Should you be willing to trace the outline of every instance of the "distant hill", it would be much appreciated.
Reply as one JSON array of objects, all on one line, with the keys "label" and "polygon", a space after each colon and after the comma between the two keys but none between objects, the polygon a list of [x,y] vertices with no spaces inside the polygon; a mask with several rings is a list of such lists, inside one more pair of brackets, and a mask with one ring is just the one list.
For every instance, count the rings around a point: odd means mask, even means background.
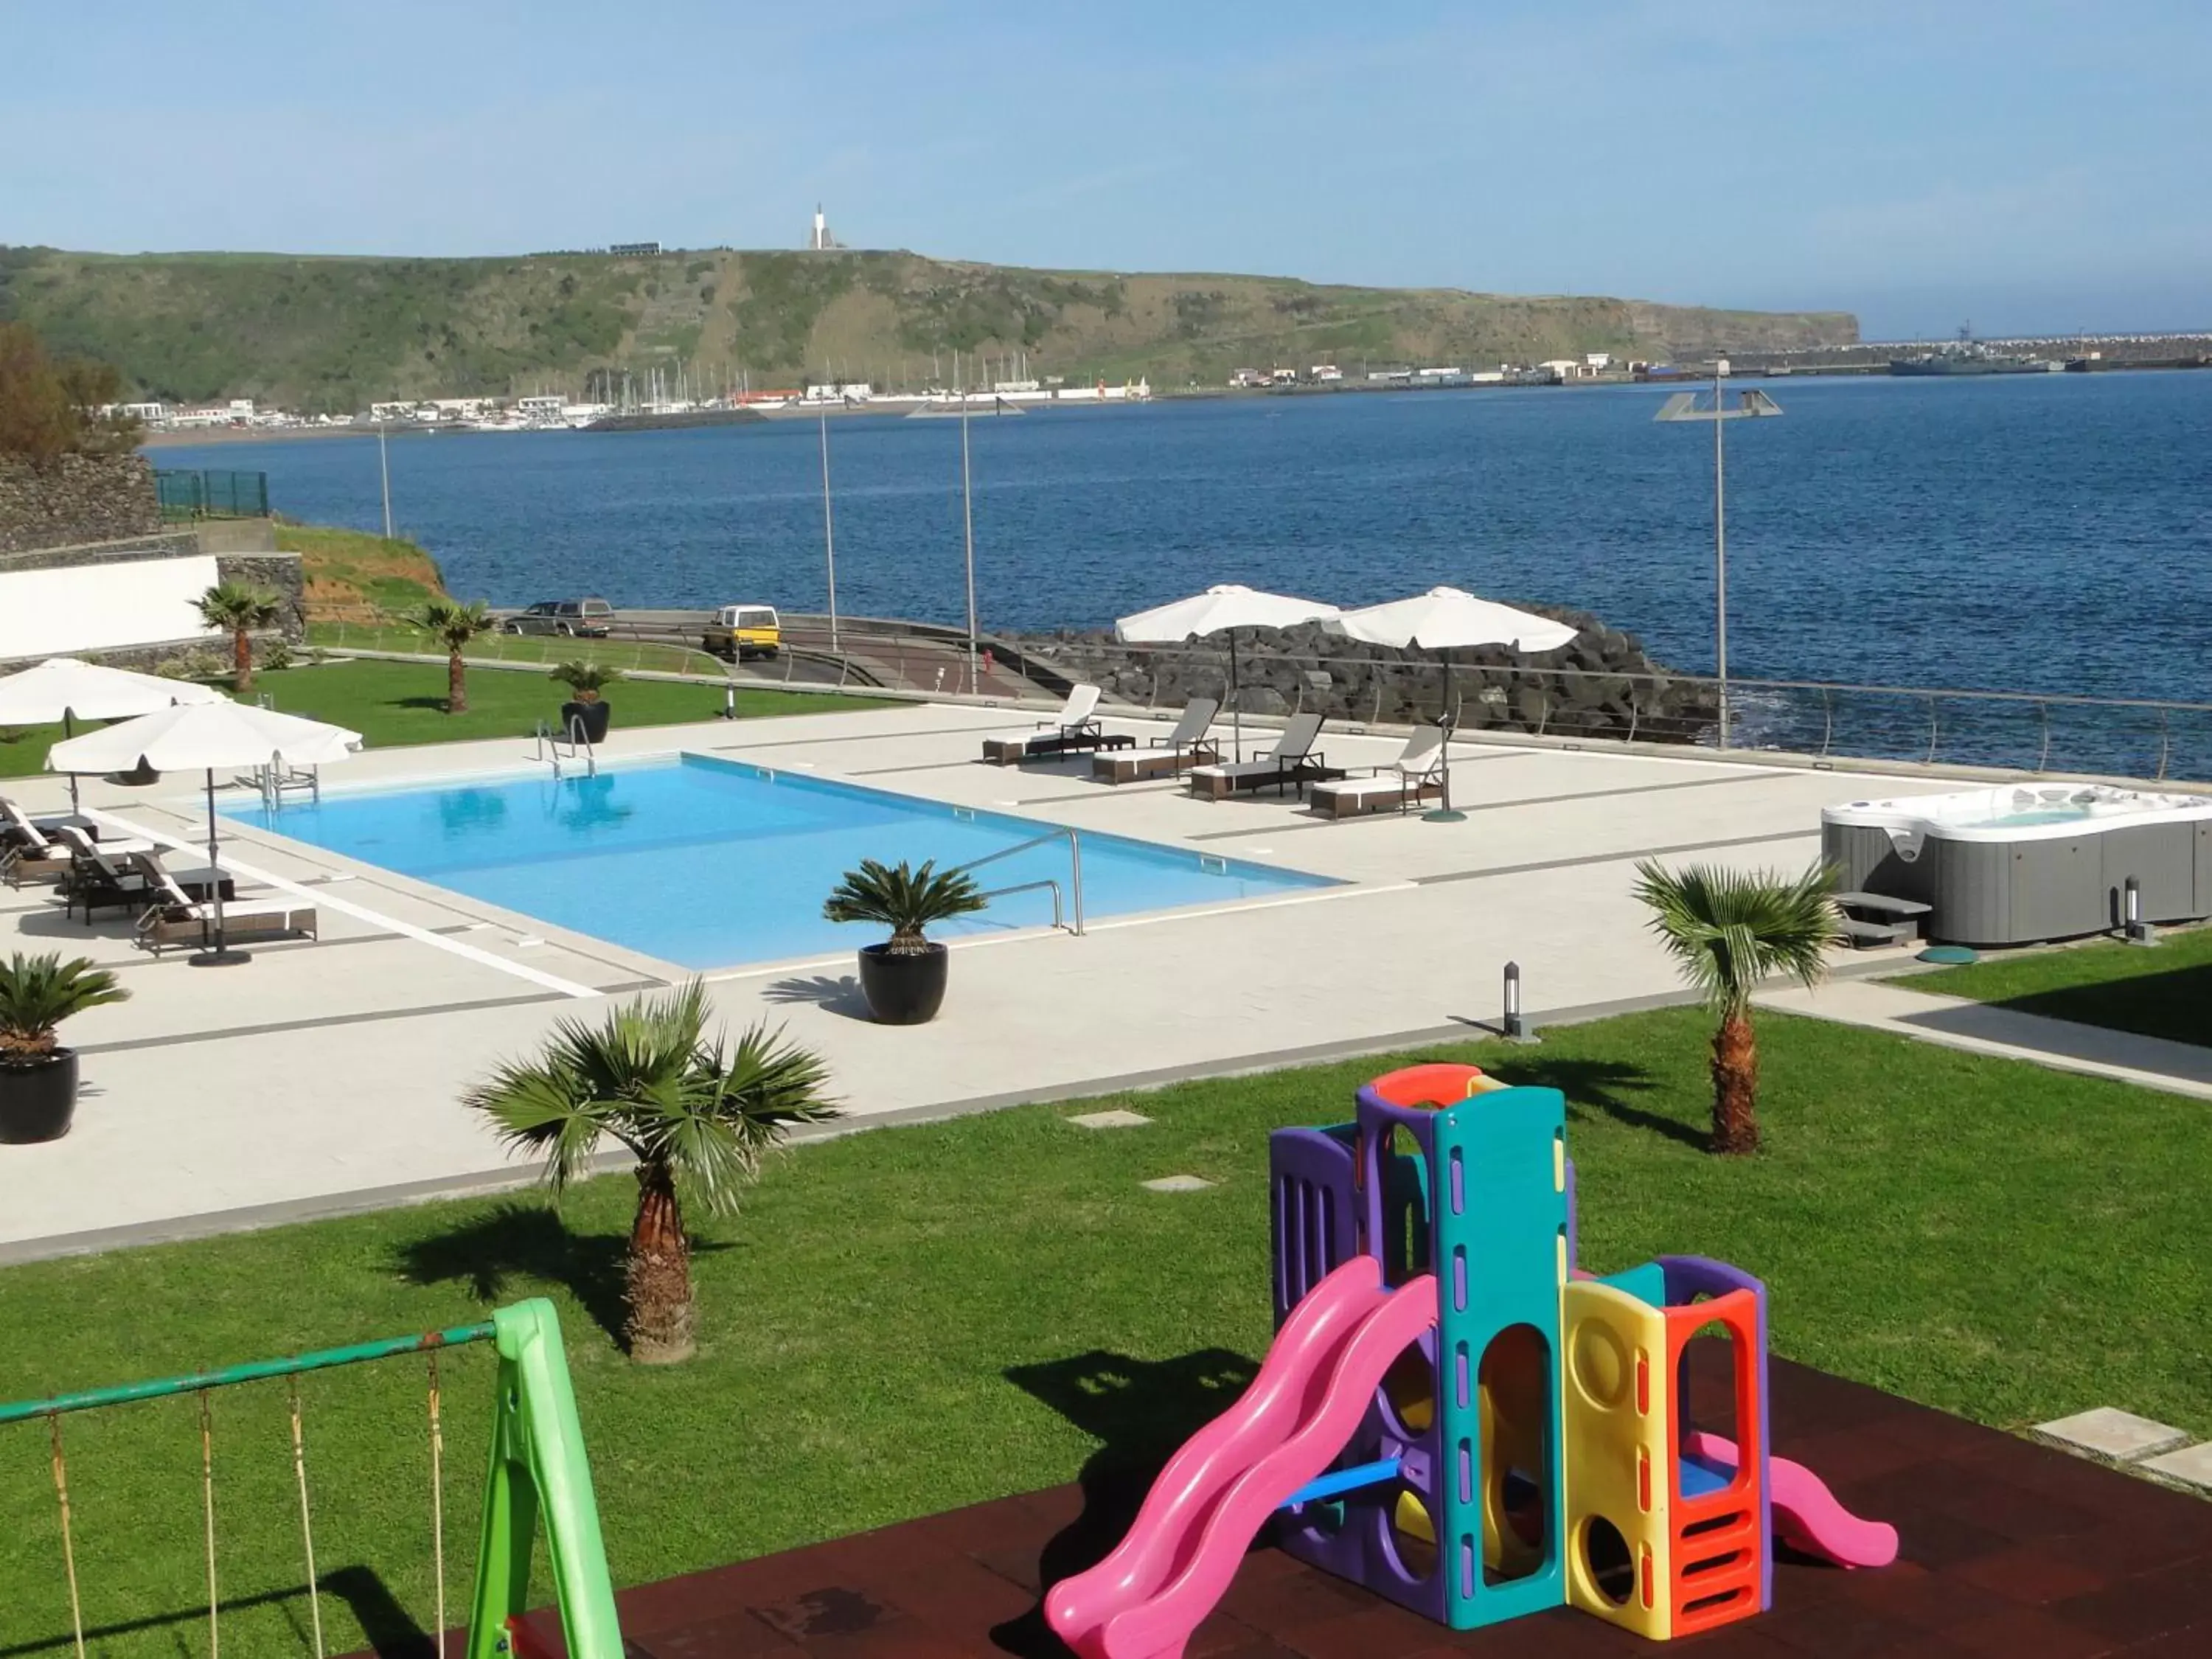
[{"label": "distant hill", "polygon": [[1607,299],[1330,286],[1253,276],[1054,271],[939,260],[905,252],[680,252],[647,257],[562,253],[470,259],[367,258],[213,253],[112,256],[0,246],[0,319],[27,321],[54,351],[110,360],[143,396],[189,403],[234,395],[315,412],[352,412],[383,398],[562,391],[582,396],[593,370],[691,364],[710,387],[742,366],[756,388],[797,385],[804,379],[927,380],[933,350],[949,379],[952,350],[1000,356],[1024,349],[1030,373],[1083,382],[1149,377],[1157,388],[1223,381],[1232,370],[1338,362],[1350,377],[1364,365],[1523,362],[1598,350],[1656,360],[1856,341],[1856,319],[1848,313],[1730,312]]}]

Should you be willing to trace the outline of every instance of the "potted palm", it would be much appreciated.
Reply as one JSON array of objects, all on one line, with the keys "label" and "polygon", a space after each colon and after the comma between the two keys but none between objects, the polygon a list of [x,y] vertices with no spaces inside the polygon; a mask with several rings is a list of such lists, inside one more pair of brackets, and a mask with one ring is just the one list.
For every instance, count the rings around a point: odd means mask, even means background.
[{"label": "potted palm", "polygon": [[75,1051],[58,1046],[57,1034],[60,1022],[88,1008],[124,1000],[130,995],[112,973],[80,957],[64,963],[57,952],[30,958],[19,951],[0,967],[0,1143],[29,1143],[55,1139],[68,1133],[78,1087],[78,1058]]},{"label": "potted palm", "polygon": [[1653,911],[1649,924],[1721,1022],[1711,1042],[1711,1076],[1714,1090],[1711,1151],[1726,1155],[1749,1154],[1760,1144],[1757,1112],[1758,1055],[1751,1018],[1753,994],[1765,978],[1785,973],[1810,988],[1827,973],[1827,950],[1842,939],[1834,896],[1838,872],[1832,866],[1816,865],[1797,878],[1698,865],[1671,872],[1650,860],[1637,866],[1636,896]]},{"label": "potted palm", "polygon": [[848,872],[825,902],[823,915],[832,922],[871,921],[891,927],[888,941],[862,947],[859,953],[860,979],[872,1015],[878,1023],[894,1024],[925,1024],[939,1012],[948,980],[947,947],[925,938],[926,926],[982,910],[988,902],[972,876],[959,868],[937,873],[931,860],[915,871],[905,860],[895,866],[864,859],[857,870]]},{"label": "potted palm", "polygon": [[709,1010],[703,986],[696,981],[662,996],[638,999],[617,1007],[597,1025],[565,1019],[535,1058],[509,1063],[466,1093],[465,1104],[488,1115],[506,1144],[545,1158],[544,1178],[556,1194],[588,1175],[602,1139],[620,1142],[635,1158],[638,1199],[625,1260],[623,1340],[633,1360],[651,1364],[679,1362],[696,1351],[696,1316],[684,1202],[720,1215],[735,1212],[740,1194],[793,1125],[826,1121],[842,1114],[826,1093],[827,1069],[817,1055],[756,1025],[730,1048],[706,1030]]},{"label": "potted palm", "polygon": [[611,724],[611,708],[602,698],[603,689],[622,678],[622,671],[590,661],[566,661],[551,671],[550,678],[570,689],[571,700],[562,705],[560,715],[563,734],[574,736],[580,724],[584,740],[594,744],[605,739]]}]

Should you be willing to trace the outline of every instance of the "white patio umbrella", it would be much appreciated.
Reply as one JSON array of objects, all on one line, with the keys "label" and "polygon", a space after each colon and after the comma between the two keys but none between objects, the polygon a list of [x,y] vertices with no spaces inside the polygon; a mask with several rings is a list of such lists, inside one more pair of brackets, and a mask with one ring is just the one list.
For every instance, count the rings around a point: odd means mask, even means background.
[{"label": "white patio umbrella", "polygon": [[213,948],[191,958],[197,965],[226,965],[247,960],[246,953],[227,951],[223,920],[218,829],[214,798],[216,769],[252,765],[321,764],[344,761],[361,746],[361,734],[336,726],[225,700],[211,704],[167,708],[53,745],[47,760],[48,770],[100,774],[143,768],[161,772],[204,770],[208,811],[208,848],[215,925]]},{"label": "white patio umbrella", "polygon": [[1449,770],[1449,732],[1455,720],[1452,697],[1452,650],[1502,644],[1517,652],[1539,653],[1557,649],[1574,639],[1575,627],[1477,597],[1457,588],[1442,585],[1418,596],[1341,613],[1335,624],[1350,638],[1394,647],[1430,649],[1441,652],[1446,671],[1443,708],[1439,722],[1448,732],[1442,750],[1442,800],[1438,808],[1423,816],[1431,821],[1456,822],[1466,817],[1451,806]]},{"label": "white patio umbrella", "polygon": [[[220,691],[198,684],[93,665],[72,658],[56,657],[0,679],[0,727],[64,723],[65,740],[76,721],[117,720],[149,714],[175,705],[200,705],[228,701]],[[69,777],[73,813],[78,808],[78,780],[74,773]]]},{"label": "white patio umbrella", "polygon": [[1340,614],[1337,607],[1300,598],[1281,595],[1232,584],[1212,586],[1201,593],[1117,620],[1115,636],[1124,642],[1181,643],[1218,632],[1228,632],[1230,642],[1230,696],[1236,757],[1241,761],[1241,717],[1236,633],[1240,629],[1282,629],[1308,622],[1333,620]]}]

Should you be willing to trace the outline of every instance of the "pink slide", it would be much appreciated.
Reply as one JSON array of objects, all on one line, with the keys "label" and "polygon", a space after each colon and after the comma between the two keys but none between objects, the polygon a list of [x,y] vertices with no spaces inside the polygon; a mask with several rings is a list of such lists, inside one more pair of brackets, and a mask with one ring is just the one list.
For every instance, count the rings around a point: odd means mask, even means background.
[{"label": "pink slide", "polygon": [[[1886,1523],[1862,1519],[1844,1509],[1818,1475],[1797,1462],[1771,1455],[1768,1460],[1770,1498],[1776,1534],[1792,1547],[1847,1568],[1886,1566],[1896,1560],[1899,1541],[1895,1528]],[[1734,1473],[1738,1450],[1732,1440],[1695,1431],[1688,1437],[1686,1451],[1724,1474]]]},{"label": "pink slide", "polygon": [[1334,1271],[1299,1303],[1273,1342],[1256,1378],[1234,1405],[1192,1437],[1170,1460],[1148,1494],[1127,1538],[1098,1565],[1053,1586],[1044,1612],[1051,1628],[1085,1659],[1179,1659],[1188,1638],[1224,1595],[1250,1541],[1284,1499],[1324,1471],[1359,1424],[1389,1364],[1436,1321],[1435,1280],[1425,1275],[1393,1291],[1384,1288],[1376,1259],[1361,1255]]}]

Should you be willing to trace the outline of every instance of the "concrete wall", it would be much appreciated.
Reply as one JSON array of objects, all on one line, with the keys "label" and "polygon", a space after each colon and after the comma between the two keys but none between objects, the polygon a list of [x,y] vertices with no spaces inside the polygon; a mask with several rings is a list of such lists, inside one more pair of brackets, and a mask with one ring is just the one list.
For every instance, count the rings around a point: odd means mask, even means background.
[{"label": "concrete wall", "polygon": [[258,636],[264,646],[279,641],[295,645],[305,639],[304,580],[299,556],[276,552],[210,554],[202,550],[198,536],[189,531],[131,541],[0,556],[0,662],[29,660],[65,653],[125,667],[144,667],[183,654],[197,644],[222,643],[222,636],[202,632],[191,603],[215,580],[240,580],[273,590],[283,611],[277,625]]},{"label": "concrete wall", "polygon": [[159,533],[161,525],[151,467],[143,456],[64,455],[43,469],[16,457],[0,457],[0,553],[106,542]]}]

